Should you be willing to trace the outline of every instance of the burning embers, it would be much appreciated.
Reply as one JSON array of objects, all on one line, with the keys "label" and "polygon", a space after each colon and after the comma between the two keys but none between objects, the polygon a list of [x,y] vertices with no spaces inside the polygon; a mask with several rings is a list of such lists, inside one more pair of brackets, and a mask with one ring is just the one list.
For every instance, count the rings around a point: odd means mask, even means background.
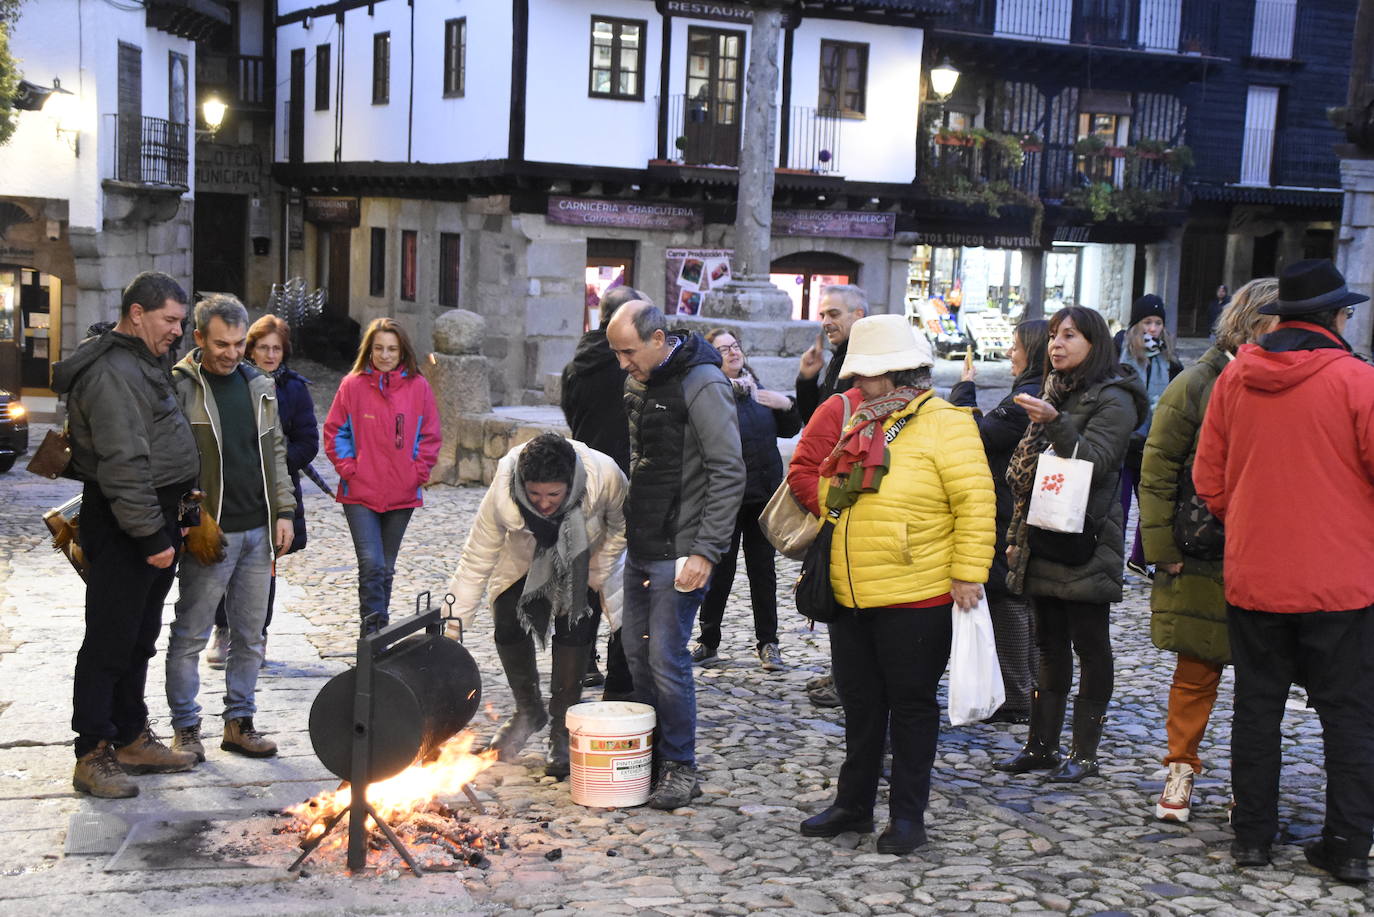
[{"label": "burning embers", "polygon": [[[504,831],[486,831],[473,822],[471,814],[454,809],[443,800],[464,794],[479,813],[485,812],[470,788],[471,782],[496,761],[496,751],[472,752],[475,735],[466,730],[440,746],[434,760],[410,767],[392,778],[368,785],[367,796],[374,814],[367,818],[367,849],[374,852],[386,849],[389,831],[404,843],[422,869],[439,870],[465,865],[486,867],[485,853],[508,847]],[[295,867],[320,846],[330,850],[344,847],[346,833],[333,831],[349,813],[352,802],[351,787],[345,785],[334,791],[326,791],[299,805],[284,810],[296,820],[288,829],[301,833],[302,854]]]}]

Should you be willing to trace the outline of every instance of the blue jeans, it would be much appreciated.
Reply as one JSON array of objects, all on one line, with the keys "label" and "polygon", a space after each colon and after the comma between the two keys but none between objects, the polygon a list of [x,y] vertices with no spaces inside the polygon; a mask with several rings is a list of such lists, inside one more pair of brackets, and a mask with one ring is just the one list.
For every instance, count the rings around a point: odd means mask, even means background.
[{"label": "blue jeans", "polygon": [[199,686],[199,658],[212,632],[216,608],[224,597],[230,638],[225,670],[224,718],[231,719],[255,715],[255,687],[264,652],[263,626],[266,617],[273,548],[270,527],[264,526],[248,531],[223,533],[227,543],[224,561],[206,566],[188,554],[182,559],[179,571],[179,596],[170,630],[166,667],[166,694],[174,728],[182,728],[200,723],[201,708],[197,701]]},{"label": "blue jeans", "polygon": [[344,504],[343,509],[351,534],[359,566],[358,585],[360,616],[364,621],[371,614],[380,613],[384,623],[388,618],[396,560],[413,508],[400,509],[379,513],[359,504]]},{"label": "blue jeans", "polygon": [[682,594],[674,588],[675,560],[638,560],[631,554],[626,558],[622,638],[634,688],[635,700],[652,705],[656,709],[660,759],[695,765],[696,708],[694,675],[688,645],[705,588]]}]

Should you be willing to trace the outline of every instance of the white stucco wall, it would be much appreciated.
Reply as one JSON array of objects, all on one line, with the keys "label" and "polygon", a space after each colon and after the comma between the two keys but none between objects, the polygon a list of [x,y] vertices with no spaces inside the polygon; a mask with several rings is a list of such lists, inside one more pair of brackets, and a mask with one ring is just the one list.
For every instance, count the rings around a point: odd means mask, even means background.
[{"label": "white stucco wall", "polygon": [[[99,183],[115,174],[114,128],[118,102],[118,43],[122,41],[142,49],[142,109],[145,116],[165,118],[169,115],[169,51],[186,55],[188,66],[188,111],[195,105],[195,50],[192,42],[147,27],[145,11],[123,11],[96,0],[33,0],[23,6],[10,40],[10,51],[19,62],[21,76],[33,83],[49,87],[56,76],[64,88],[77,94],[79,117],[79,156],[71,149],[65,135],[59,138],[53,117],[44,112],[18,112],[19,127],[10,142],[0,149],[0,173],[5,194],[69,200],[69,223],[74,226],[101,227],[103,198]],[[194,132],[189,135],[189,162],[194,162]],[[194,183],[194,169],[188,169],[187,182]]]},{"label": "white stucco wall", "polygon": [[921,29],[821,19],[804,19],[796,30],[793,49],[792,106],[816,107],[819,99],[821,41],[825,39],[868,44],[866,110],[864,119],[842,119],[837,161],[840,174],[852,181],[906,183],[914,179],[921,69],[924,33]]},{"label": "white stucco wall", "polygon": [[[418,162],[442,163],[503,159],[508,156],[513,26],[510,0],[446,0],[442,4],[419,1],[416,19],[415,123],[413,139],[413,159]],[[444,22],[457,17],[466,17],[466,49],[465,92],[462,97],[443,98]],[[544,59],[530,79],[529,90],[531,97],[542,89],[542,82],[548,82],[552,74],[564,80],[571,66]],[[531,49],[530,61],[539,60]]]},{"label": "white stucco wall", "polygon": [[[535,161],[574,163],[627,168],[642,168],[657,155],[657,119],[663,23],[653,6],[638,0],[539,0],[531,5],[527,91],[526,158]],[[646,21],[642,101],[589,97],[591,19],[592,15]],[[686,33],[681,20],[674,20],[676,42],[681,43]]]}]

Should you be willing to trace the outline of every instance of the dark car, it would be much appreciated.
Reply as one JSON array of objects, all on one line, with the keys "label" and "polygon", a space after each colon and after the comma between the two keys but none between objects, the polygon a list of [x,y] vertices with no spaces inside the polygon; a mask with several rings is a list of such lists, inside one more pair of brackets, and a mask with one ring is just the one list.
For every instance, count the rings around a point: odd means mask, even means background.
[{"label": "dark car", "polygon": [[8,472],[19,458],[25,454],[28,448],[28,412],[17,396],[6,390],[0,388],[0,473]]}]

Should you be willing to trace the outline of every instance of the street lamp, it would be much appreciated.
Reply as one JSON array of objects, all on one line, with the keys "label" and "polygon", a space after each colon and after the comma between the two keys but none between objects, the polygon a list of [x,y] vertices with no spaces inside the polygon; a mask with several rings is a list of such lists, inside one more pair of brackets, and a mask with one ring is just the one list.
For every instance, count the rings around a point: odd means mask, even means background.
[{"label": "street lamp", "polygon": [[959,70],[953,65],[948,56],[945,56],[940,63],[929,71],[929,75],[931,88],[939,101],[945,101],[953,92],[961,75]]},{"label": "street lamp", "polygon": [[202,105],[203,120],[207,124],[211,137],[221,128],[228,106],[216,96],[211,96],[204,101]]},{"label": "street lamp", "polygon": [[64,134],[68,135],[66,139],[74,154],[79,158],[79,137],[80,133],[79,116],[79,102],[77,96],[70,91],[62,88],[59,78],[54,77],[52,89],[43,103],[42,111],[54,120],[57,138],[62,139]]}]

